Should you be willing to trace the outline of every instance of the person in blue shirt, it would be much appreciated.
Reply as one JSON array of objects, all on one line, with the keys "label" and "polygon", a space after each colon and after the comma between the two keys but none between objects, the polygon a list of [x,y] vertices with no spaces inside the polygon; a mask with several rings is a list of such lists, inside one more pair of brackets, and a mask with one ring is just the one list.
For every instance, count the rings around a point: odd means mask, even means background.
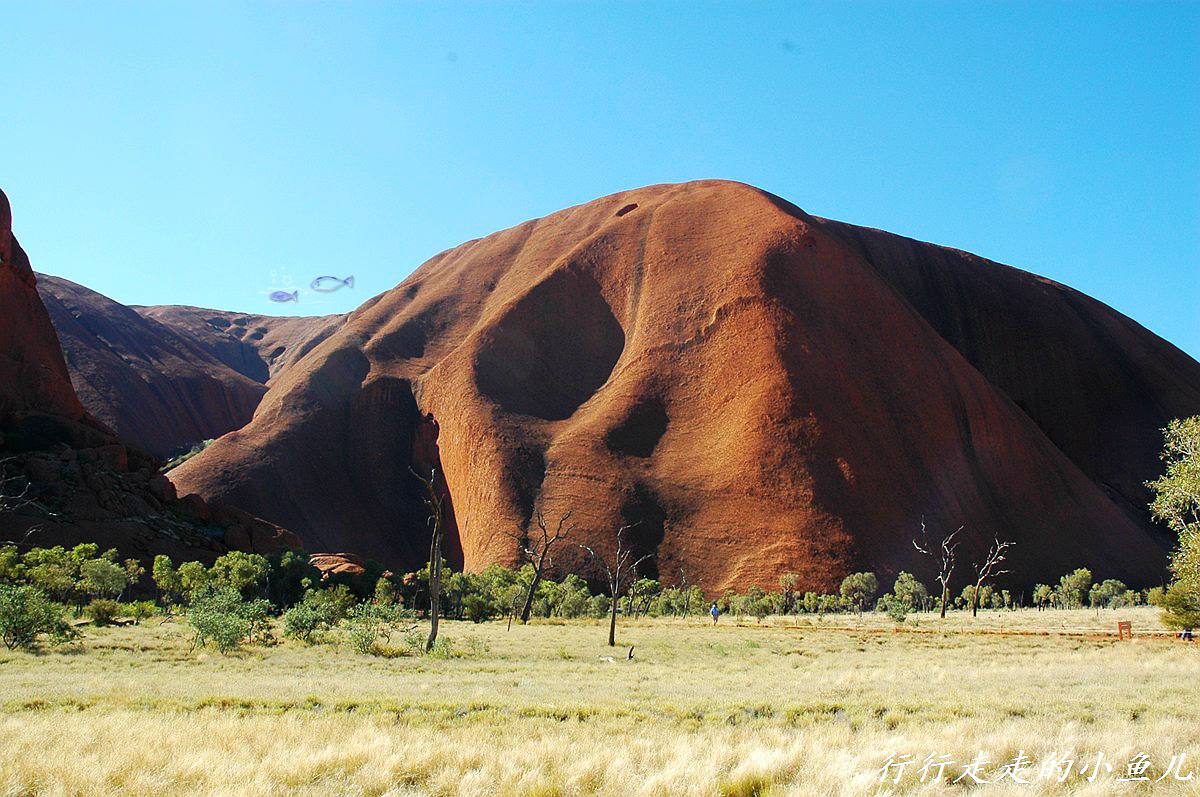
[{"label": "person in blue shirt", "polygon": [[719,611],[716,603],[713,603],[710,610],[710,614],[713,620],[713,624],[716,625],[718,620],[719,615]]}]

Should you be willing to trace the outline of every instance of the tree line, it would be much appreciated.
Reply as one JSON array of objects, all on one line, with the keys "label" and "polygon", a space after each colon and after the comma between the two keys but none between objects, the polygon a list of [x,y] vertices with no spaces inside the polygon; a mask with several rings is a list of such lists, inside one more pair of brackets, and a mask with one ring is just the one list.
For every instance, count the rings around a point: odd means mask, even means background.
[{"label": "tree line", "polygon": [[[161,554],[154,561],[148,578],[142,563],[89,543],[70,548],[0,547],[0,638],[9,648],[70,640],[77,633],[69,615],[101,625],[125,619],[136,623],[155,613],[184,613],[193,627],[197,642],[225,649],[269,635],[271,616],[282,616],[285,633],[307,642],[338,628],[359,636],[358,649],[372,650],[392,629],[422,619],[431,625],[420,647],[428,654],[437,650],[437,620],[442,616],[477,622],[500,619],[527,623],[531,618],[608,617],[608,644],[614,645],[617,617],[693,616],[709,610],[705,594],[681,571],[672,584],[640,575],[637,567],[651,555],[636,556],[627,535],[636,523],[617,528],[611,548],[599,551],[579,545],[604,583],[598,593],[577,573],[556,580],[547,577],[556,547],[571,543],[570,511],[552,522],[537,510],[530,528],[512,534],[525,562],[515,569],[493,564],[479,573],[453,572],[441,554],[444,496],[438,491],[435,471],[419,476],[426,489],[432,537],[429,561],[421,571],[397,576],[370,562],[361,574],[323,575],[301,551],[286,550],[269,556],[233,551],[220,556],[209,567],[195,560],[178,564]],[[832,593],[798,592],[799,575],[785,572],[774,591],[753,585],[743,592],[727,591],[714,602],[719,613],[762,618],[773,615],[882,611],[901,622],[911,612],[1016,608],[1027,605],[1040,609],[1107,608],[1147,604],[1162,606],[1166,623],[1188,629],[1200,626],[1200,416],[1173,422],[1164,431],[1165,476],[1147,485],[1156,493],[1150,510],[1178,533],[1180,542],[1171,559],[1172,583],[1142,593],[1113,578],[1096,581],[1086,568],[1063,575],[1055,585],[1037,584],[1028,597],[990,583],[1007,572],[1003,565],[1012,543],[996,539],[977,563],[956,598],[951,596],[960,528],[933,540],[923,522],[913,546],[936,564],[936,594],[909,572],[900,572],[884,595],[874,572],[851,573]]]}]

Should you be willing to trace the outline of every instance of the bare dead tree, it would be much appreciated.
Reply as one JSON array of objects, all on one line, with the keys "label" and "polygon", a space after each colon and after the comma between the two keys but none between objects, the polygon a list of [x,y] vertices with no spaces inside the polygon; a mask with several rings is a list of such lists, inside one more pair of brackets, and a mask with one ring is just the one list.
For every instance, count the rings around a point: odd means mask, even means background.
[{"label": "bare dead tree", "polygon": [[[16,513],[25,509],[32,508],[49,518],[57,517],[56,513],[52,512],[31,496],[32,483],[19,474],[9,475],[9,464],[15,462],[17,458],[12,456],[0,459],[0,514]],[[39,523],[28,528],[20,540],[9,540],[12,545],[29,545],[28,539],[43,528]]]},{"label": "bare dead tree", "polygon": [[610,625],[608,639],[609,646],[615,646],[615,630],[618,605],[622,592],[626,587],[631,573],[636,573],[636,567],[653,556],[652,552],[633,561],[633,549],[628,546],[624,538],[625,532],[639,524],[635,523],[623,525],[617,530],[615,551],[610,561],[599,555],[591,548],[582,544],[579,546],[600,563],[606,574],[610,590],[611,602]]},{"label": "bare dead tree", "polygon": [[521,554],[534,565],[534,576],[528,588],[520,617],[521,623],[527,623],[530,617],[537,588],[542,580],[545,568],[548,564],[552,564],[551,549],[559,542],[568,538],[571,532],[575,529],[574,525],[564,527],[571,516],[573,510],[568,511],[558,519],[553,532],[550,531],[543,514],[540,509],[535,512],[534,519],[539,533],[533,540],[525,530],[510,535],[516,540]]},{"label": "bare dead tree", "polygon": [[426,647],[426,653],[433,649],[438,633],[441,591],[444,512],[445,495],[438,489],[436,468],[431,469],[428,478],[422,476],[410,467],[410,472],[424,485],[426,493],[424,501],[430,512],[427,524],[432,527],[432,534],[429,563],[429,580],[431,628]]},{"label": "bare dead tree", "polygon": [[913,544],[917,551],[940,562],[940,567],[937,579],[941,586],[941,597],[940,616],[945,619],[949,595],[949,585],[956,563],[956,550],[959,543],[954,541],[955,536],[964,529],[961,525],[954,531],[945,535],[937,546],[932,546],[928,543],[926,524],[922,517],[920,542],[914,538]]},{"label": "bare dead tree", "polygon": [[682,610],[682,616],[687,618],[690,601],[690,594],[688,589],[688,585],[686,571],[682,565],[680,568],[680,579],[679,588],[683,599]]},{"label": "bare dead tree", "polygon": [[973,597],[972,614],[976,617],[980,601],[981,589],[984,582],[1000,575],[1008,573],[1008,569],[997,569],[1006,560],[1005,551],[1016,543],[1010,541],[1000,541],[997,537],[989,548],[983,561],[974,566],[976,574],[975,588]]}]

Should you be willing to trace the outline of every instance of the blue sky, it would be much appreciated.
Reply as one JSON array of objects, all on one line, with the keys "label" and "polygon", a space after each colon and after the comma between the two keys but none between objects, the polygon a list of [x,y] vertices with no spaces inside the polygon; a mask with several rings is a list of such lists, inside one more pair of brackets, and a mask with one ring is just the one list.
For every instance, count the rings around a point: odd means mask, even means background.
[{"label": "blue sky", "polygon": [[[968,250],[1063,281],[1112,305],[1194,355],[1200,350],[1200,3],[721,3],[249,4],[4,2],[0,102],[0,183],[14,204],[15,230],[39,270],[73,279],[125,303],[182,303],[258,312],[341,312],[398,283],[427,257],[466,240],[615,191],[655,183],[715,177],[746,181],[783,196],[810,212]],[[323,296],[302,292],[300,305],[272,305],[266,293],[323,274],[356,275],[356,288]]]}]

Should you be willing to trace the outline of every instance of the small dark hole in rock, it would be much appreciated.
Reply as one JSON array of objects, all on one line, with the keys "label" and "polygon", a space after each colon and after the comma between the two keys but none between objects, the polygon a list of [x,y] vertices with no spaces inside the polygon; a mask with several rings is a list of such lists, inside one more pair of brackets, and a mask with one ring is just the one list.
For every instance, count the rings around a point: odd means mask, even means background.
[{"label": "small dark hole in rock", "polygon": [[624,215],[638,208],[638,205],[634,202],[623,207],[614,214],[619,217]]}]

